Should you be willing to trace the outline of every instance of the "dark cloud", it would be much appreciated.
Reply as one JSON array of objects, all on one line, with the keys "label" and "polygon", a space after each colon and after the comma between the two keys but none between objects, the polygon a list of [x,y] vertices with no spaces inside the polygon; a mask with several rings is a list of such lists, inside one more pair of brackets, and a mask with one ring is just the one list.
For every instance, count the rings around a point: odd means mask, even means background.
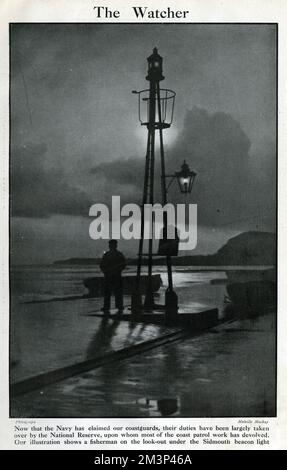
[{"label": "dark cloud", "polygon": [[[248,137],[239,124],[230,114],[221,112],[209,113],[205,110],[196,107],[187,112],[182,130],[175,143],[169,150],[167,160],[167,170],[169,174],[179,169],[184,159],[189,163],[190,167],[198,173],[191,200],[198,205],[199,225],[211,226],[240,225],[249,224],[252,219],[256,225],[256,218],[267,218],[274,222],[275,214],[275,167],[276,163],[274,146],[271,142],[266,149],[265,158],[257,159],[249,153],[251,145]],[[91,171],[117,187],[119,193],[125,194],[126,184],[133,188],[133,197],[138,200],[143,186],[144,159],[132,158],[124,160],[120,159],[100,164]],[[175,202],[182,202],[179,196],[177,186],[173,185],[169,193],[169,199]],[[156,178],[160,182],[160,173],[159,162],[157,157]],[[158,183],[156,193],[156,199],[160,200],[160,189]]]},{"label": "dark cloud", "polygon": [[100,177],[102,176],[106,177],[109,181],[123,185],[130,184],[136,186],[140,185],[143,180],[144,171],[143,162],[144,161],[137,158],[120,159],[112,162],[101,163],[93,168],[92,167],[91,173],[96,175]]},{"label": "dark cloud", "polygon": [[47,217],[53,214],[80,215],[85,216],[89,213],[89,208],[92,202],[86,192],[68,182],[63,172],[58,168],[48,168],[46,158],[47,148],[45,144],[40,144],[34,145],[30,144],[22,147],[13,148],[11,154],[11,195],[11,208],[12,216],[25,217],[36,217],[38,218]]},{"label": "dark cloud", "polygon": [[[274,147],[270,146],[268,156],[265,161],[253,162],[254,158],[251,153],[251,142],[238,121],[233,118],[230,114],[221,112],[211,113],[199,108],[193,108],[186,116],[183,129],[171,151],[170,166],[185,158],[198,173],[198,177],[192,199],[198,204],[199,218],[199,224],[209,226],[223,226],[227,224],[234,225],[243,224],[253,217],[255,221],[259,214],[266,216],[274,207],[269,194],[275,194],[275,169],[276,161],[274,151]],[[265,174],[267,173],[272,177],[268,180],[257,177],[259,169]],[[273,171],[273,176],[269,174],[271,167]],[[269,193],[266,198],[266,188]]]},{"label": "dark cloud", "polygon": [[105,203],[109,204],[112,195],[120,195],[122,203],[128,203],[132,202],[137,203],[141,202],[144,173],[145,158],[139,158],[132,157],[124,159],[117,159],[112,161],[99,164],[91,169],[91,174],[95,175],[99,181],[99,179],[104,179],[108,185],[109,191],[102,194],[105,199]]},{"label": "dark cloud", "polygon": [[[221,112],[209,113],[203,109],[195,107],[187,112],[182,130],[173,146],[168,151],[166,164],[168,174],[180,169],[181,162],[185,159],[198,174],[190,200],[198,205],[198,214],[199,224],[205,226],[243,226],[253,220],[256,225],[256,218],[270,219],[270,224],[274,223],[275,215],[276,158],[274,145],[270,142],[265,147],[265,151],[259,155],[251,155],[249,138],[235,119],[229,114]],[[102,202],[110,205],[112,195],[120,195],[122,204],[130,202],[140,203],[142,194],[145,158],[132,157],[124,159],[120,158],[93,166],[85,179],[85,166],[79,168],[75,177],[56,166],[47,166],[47,149],[45,143],[14,148],[12,152],[11,178],[12,188],[12,215],[24,217],[47,217],[53,214],[59,214],[87,216],[91,205],[96,202]],[[155,200],[160,202],[160,171],[159,158],[157,154],[155,176],[158,183],[155,187]],[[182,202],[176,184],[169,190],[169,201]],[[94,184],[102,188],[95,198],[92,193]]]}]

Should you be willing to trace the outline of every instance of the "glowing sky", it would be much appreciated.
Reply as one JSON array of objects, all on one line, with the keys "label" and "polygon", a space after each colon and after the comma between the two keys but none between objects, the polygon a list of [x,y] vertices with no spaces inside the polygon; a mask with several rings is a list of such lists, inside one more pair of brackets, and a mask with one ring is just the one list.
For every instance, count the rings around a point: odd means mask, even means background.
[{"label": "glowing sky", "polygon": [[[276,29],[274,25],[231,25],[113,24],[25,25],[18,24],[11,27],[11,111],[12,261],[16,263],[30,263],[49,262],[59,258],[99,256],[107,243],[91,240],[88,234],[90,205],[97,202],[109,202],[112,194],[122,196],[123,203],[140,201],[145,151],[145,133],[137,121],[137,99],[130,91],[146,88],[146,59],[156,44],[164,60],[164,74],[166,79],[161,85],[177,91],[173,129],[165,131],[167,166],[173,173],[185,157],[199,173],[191,201],[198,204],[199,218],[198,248],[193,253],[209,253],[215,251],[231,236],[244,230],[275,230],[276,98]],[[138,244],[122,242],[120,247],[129,255],[136,253]],[[182,202],[174,188],[169,195],[174,201]]]}]

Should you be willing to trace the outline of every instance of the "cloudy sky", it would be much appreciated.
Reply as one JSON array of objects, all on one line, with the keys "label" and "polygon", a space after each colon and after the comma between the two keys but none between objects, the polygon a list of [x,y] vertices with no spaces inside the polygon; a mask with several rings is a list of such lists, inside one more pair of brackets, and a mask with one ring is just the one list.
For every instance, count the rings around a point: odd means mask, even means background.
[{"label": "cloudy sky", "polygon": [[[198,203],[198,245],[194,253],[213,253],[231,237],[244,230],[262,230],[275,231],[276,177],[276,30],[274,25],[262,25],[82,24],[56,25],[50,24],[16,24],[11,27],[11,199],[12,259],[14,263],[42,263],[70,257],[100,256],[107,242],[90,240],[88,231],[91,220],[88,216],[90,205],[99,202],[110,203],[112,195],[120,195],[123,202],[140,202],[144,167],[146,132],[137,122],[137,99],[130,91],[146,88],[146,58],[156,45],[163,58],[165,80],[161,85],[176,91],[174,126],[164,132],[168,173],[177,170],[184,158],[198,174],[191,198],[184,201]],[[128,256],[136,253],[138,244],[121,241],[121,248]],[[184,202],[175,186],[169,193],[170,201]]]}]

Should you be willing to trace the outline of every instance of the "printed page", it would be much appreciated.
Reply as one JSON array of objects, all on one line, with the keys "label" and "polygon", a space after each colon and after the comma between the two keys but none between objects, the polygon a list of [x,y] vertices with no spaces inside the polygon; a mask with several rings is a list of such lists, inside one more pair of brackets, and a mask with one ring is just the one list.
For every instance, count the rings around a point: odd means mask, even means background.
[{"label": "printed page", "polygon": [[286,242],[286,165],[283,152],[286,145],[286,6],[284,1],[149,1],[135,5],[130,1],[79,1],[11,0],[1,2],[1,144],[1,315],[0,448],[5,449],[87,449],[95,451],[95,464],[107,464],[105,452],[135,449],[167,451],[286,449]]}]

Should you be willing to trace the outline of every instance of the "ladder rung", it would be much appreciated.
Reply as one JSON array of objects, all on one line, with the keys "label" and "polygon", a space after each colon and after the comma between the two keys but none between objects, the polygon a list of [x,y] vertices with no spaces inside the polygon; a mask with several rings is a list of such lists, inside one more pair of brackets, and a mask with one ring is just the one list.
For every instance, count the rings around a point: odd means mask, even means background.
[{"label": "ladder rung", "polygon": [[142,256],[143,257],[150,256],[154,256],[165,257],[166,255],[155,253],[147,254],[149,253],[143,253],[140,255],[138,252],[137,256]]}]

